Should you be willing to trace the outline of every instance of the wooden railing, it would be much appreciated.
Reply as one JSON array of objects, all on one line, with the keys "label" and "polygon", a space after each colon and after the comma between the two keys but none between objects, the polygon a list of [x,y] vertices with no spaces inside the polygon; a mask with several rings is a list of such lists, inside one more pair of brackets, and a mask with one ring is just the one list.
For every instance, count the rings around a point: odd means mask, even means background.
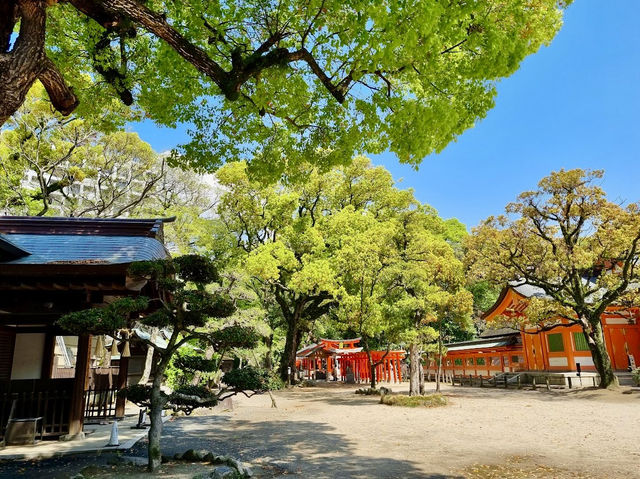
[{"label": "wooden railing", "polygon": [[104,420],[115,417],[116,409],[117,389],[101,389],[89,388],[85,393],[84,399],[85,401],[85,423],[87,423]]},{"label": "wooden railing", "polygon": [[72,380],[59,379],[57,380],[41,380],[3,381],[0,385],[0,421],[0,436],[4,437],[5,429],[14,404],[13,418],[27,418],[42,417],[43,436],[59,436],[67,433],[69,425],[69,411],[71,400],[71,392]]}]

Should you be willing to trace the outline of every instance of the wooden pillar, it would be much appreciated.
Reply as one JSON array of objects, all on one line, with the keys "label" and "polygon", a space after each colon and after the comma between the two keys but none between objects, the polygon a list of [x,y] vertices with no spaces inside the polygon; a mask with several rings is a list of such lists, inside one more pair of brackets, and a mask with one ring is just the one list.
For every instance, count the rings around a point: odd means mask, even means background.
[{"label": "wooden pillar", "polygon": [[69,433],[66,439],[84,438],[83,430],[84,410],[84,396],[86,381],[88,376],[90,363],[90,357],[91,335],[86,334],[78,336],[78,348],[76,358],[75,375],[72,390],[69,419]]},{"label": "wooden pillar", "polygon": [[[116,387],[118,391],[126,388],[127,384],[128,370],[129,362],[129,358],[123,358],[121,355],[120,359],[119,370]],[[125,414],[126,397],[117,396],[116,403],[116,418],[123,418]]]},{"label": "wooden pillar", "polygon": [[402,381],[402,369],[399,359],[398,361],[398,365],[399,379],[401,383]]},{"label": "wooden pillar", "polygon": [[41,374],[40,379],[50,379],[52,374],[54,353],[55,349],[55,345],[56,337],[51,331],[47,331],[45,336],[44,349],[42,359]]}]

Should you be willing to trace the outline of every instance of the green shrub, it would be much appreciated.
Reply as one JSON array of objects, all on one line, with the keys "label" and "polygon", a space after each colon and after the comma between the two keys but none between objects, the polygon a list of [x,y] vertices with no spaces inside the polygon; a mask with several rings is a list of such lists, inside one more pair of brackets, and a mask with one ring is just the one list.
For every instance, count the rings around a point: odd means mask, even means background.
[{"label": "green shrub", "polygon": [[440,394],[430,394],[432,395],[420,396],[394,395],[383,395],[381,398],[380,403],[392,406],[413,407],[436,407],[448,405],[448,399]]},{"label": "green shrub", "polygon": [[632,377],[634,382],[636,386],[640,386],[640,368],[636,368],[636,369],[632,371]]},{"label": "green shrub", "polygon": [[275,370],[268,372],[267,386],[268,390],[280,390],[285,388],[285,383],[280,377]]}]

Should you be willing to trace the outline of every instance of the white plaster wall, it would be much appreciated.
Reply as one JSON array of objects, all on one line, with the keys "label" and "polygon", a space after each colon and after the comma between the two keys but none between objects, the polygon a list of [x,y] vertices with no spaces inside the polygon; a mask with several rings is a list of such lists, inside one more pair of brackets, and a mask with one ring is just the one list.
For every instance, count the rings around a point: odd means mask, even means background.
[{"label": "white plaster wall", "polygon": [[30,333],[26,334],[16,334],[11,380],[26,379],[41,379],[42,362],[45,339],[45,333]]}]

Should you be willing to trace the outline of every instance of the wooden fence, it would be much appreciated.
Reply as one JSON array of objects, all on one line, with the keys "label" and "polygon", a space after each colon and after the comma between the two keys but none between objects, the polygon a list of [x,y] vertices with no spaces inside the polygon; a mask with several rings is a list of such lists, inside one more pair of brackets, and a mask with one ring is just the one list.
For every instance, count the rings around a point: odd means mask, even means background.
[{"label": "wooden fence", "polygon": [[13,414],[13,418],[25,418],[42,417],[43,437],[58,436],[68,433],[69,421],[69,412],[71,400],[71,390],[72,380],[61,380],[49,381],[29,380],[27,381],[16,381],[3,383],[0,394],[0,436],[4,437],[5,429],[14,403],[15,407]]},{"label": "wooden fence", "polygon": [[85,423],[99,422],[110,418],[114,418],[116,413],[116,402],[118,389],[89,388],[85,393],[84,399],[85,403]]}]

